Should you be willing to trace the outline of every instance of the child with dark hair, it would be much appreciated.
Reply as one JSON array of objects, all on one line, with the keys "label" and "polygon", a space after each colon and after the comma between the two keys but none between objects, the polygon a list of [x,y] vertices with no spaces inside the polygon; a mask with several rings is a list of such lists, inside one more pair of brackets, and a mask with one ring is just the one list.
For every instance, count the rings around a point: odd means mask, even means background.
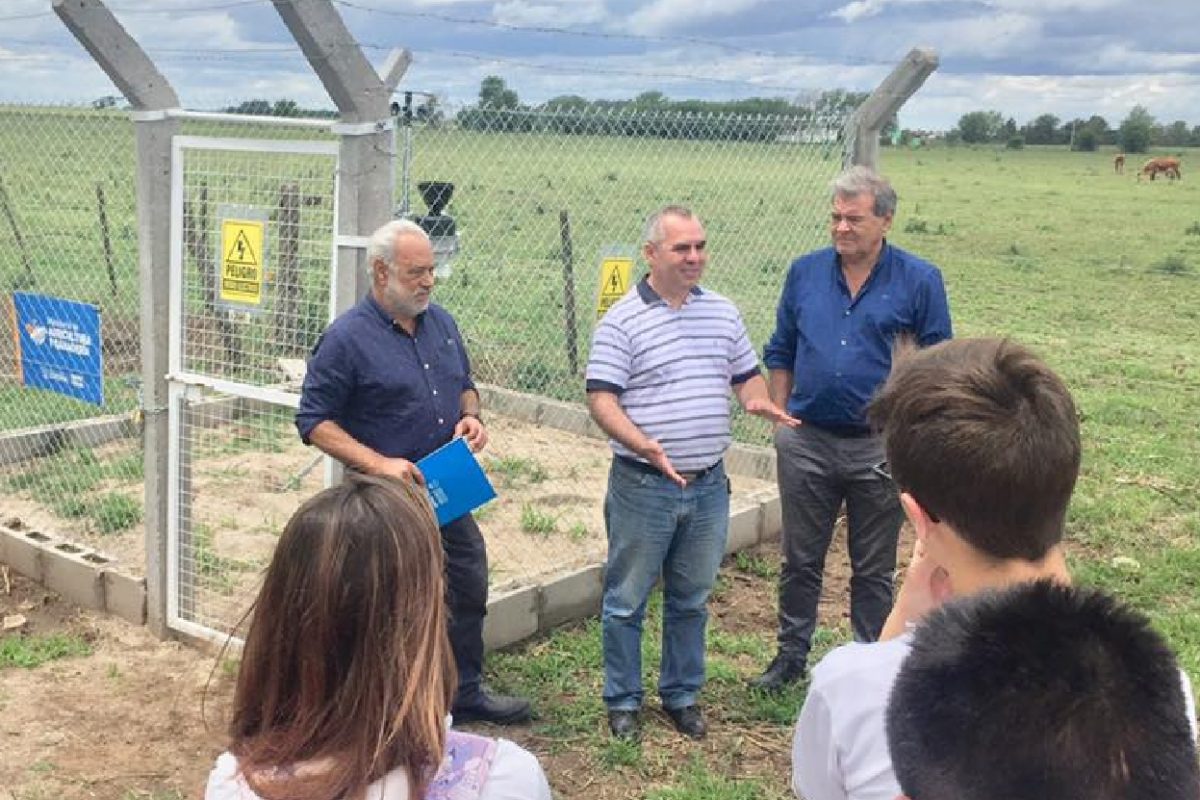
[{"label": "child with dark hair", "polygon": [[[817,665],[795,728],[791,782],[796,795],[810,800],[893,800],[899,792],[887,746],[884,718],[888,695],[912,643],[911,630],[927,613],[948,599],[1045,579],[1064,586],[1071,582],[1061,545],[1067,509],[1080,467],[1081,449],[1078,418],[1071,395],[1059,377],[1029,350],[1006,339],[959,339],[902,354],[867,412],[874,425],[882,431],[887,460],[876,467],[880,480],[891,482],[916,536],[916,546],[903,585],[878,643],[852,643],[835,649]],[[1184,677],[1181,691],[1192,709],[1190,688]]]},{"label": "child with dark hair", "polygon": [[911,650],[895,682],[887,712],[887,740],[900,787],[909,800],[1011,800],[1015,798],[1053,798],[1057,800],[1197,800],[1200,796],[1200,772],[1175,658],[1167,645],[1144,618],[1101,593],[1039,581],[950,603],[926,617],[913,636]]},{"label": "child with dark hair", "polygon": [[447,637],[443,549],[434,515],[422,488],[391,479],[348,473],[344,482],[319,493],[300,507],[283,531],[252,612],[233,702],[230,749],[219,758],[209,780],[205,800],[432,800],[451,797],[484,800],[551,800],[547,780],[535,757],[515,744],[448,730],[447,716],[456,685],[454,660]]}]

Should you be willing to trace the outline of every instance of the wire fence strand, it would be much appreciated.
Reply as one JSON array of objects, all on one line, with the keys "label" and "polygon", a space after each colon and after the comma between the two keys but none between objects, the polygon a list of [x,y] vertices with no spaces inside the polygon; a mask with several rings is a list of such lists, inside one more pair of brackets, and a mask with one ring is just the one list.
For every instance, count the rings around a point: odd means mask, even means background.
[{"label": "wire fence strand", "polygon": [[[711,255],[703,285],[727,296],[739,307],[757,348],[767,339],[786,268],[797,254],[824,244],[828,180],[841,168],[843,115],[749,116],[587,108],[438,107],[397,119],[394,154],[397,215],[420,218],[450,258],[433,297],[454,315],[464,335],[476,379],[485,389],[491,444],[480,458],[499,495],[478,514],[490,547],[493,591],[604,559],[605,541],[601,508],[610,451],[585,420],[583,372],[600,301],[606,260],[627,259],[635,266],[617,289],[629,290],[642,273],[639,238],[645,217],[665,204],[687,204],[705,221]],[[0,513],[89,544],[136,573],[144,569],[143,545],[138,252],[132,124],[120,110],[0,105],[0,289],[94,304],[102,318],[104,400],[99,406],[22,385],[11,307],[0,334]],[[295,393],[281,362],[302,362],[329,320],[334,178],[329,162],[315,157],[197,151],[186,154],[183,219],[184,309],[181,346],[183,371]],[[236,621],[288,515],[323,482],[312,451],[297,440],[291,408],[190,389],[178,410],[183,445],[180,611],[202,624],[226,630]],[[229,246],[220,221],[240,217],[264,220],[262,302],[252,308],[220,302],[218,252]],[[186,135],[332,141],[333,135],[318,130],[190,119],[181,126]],[[735,415],[735,437],[762,446],[769,434],[761,421]],[[756,492],[766,484],[735,475],[734,492]]]}]

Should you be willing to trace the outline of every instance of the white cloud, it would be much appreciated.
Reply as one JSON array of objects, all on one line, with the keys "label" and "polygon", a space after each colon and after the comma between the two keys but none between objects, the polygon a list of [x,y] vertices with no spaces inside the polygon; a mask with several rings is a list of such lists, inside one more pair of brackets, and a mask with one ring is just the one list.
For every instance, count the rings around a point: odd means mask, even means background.
[{"label": "white cloud", "polygon": [[988,3],[991,7],[1003,10],[1026,11],[1042,13],[1068,11],[1092,12],[1128,4],[1128,0],[992,0]]},{"label": "white cloud", "polygon": [[[243,36],[239,23],[229,13],[213,12],[194,13],[130,15],[120,20],[127,30],[146,49],[161,48],[186,48],[191,50],[244,48],[253,46],[255,39]],[[278,22],[281,30],[283,22]]]},{"label": "white cloud", "polygon": [[1064,120],[1101,115],[1115,128],[1135,105],[1145,105],[1161,123],[1182,119],[1196,125],[1195,110],[1200,104],[1200,76],[1186,73],[1082,76],[942,75],[936,73],[900,112],[901,125],[945,130],[952,128],[963,114],[978,110],[997,110],[1023,124],[1043,113],[1052,113]]},{"label": "white cloud", "polygon": [[761,4],[764,0],[653,0],[628,16],[625,21],[624,28],[632,32],[649,34],[670,32],[702,21],[727,17],[746,11]]},{"label": "white cloud", "polygon": [[856,0],[829,13],[831,17],[839,18],[848,23],[852,23],[858,20],[878,15],[888,5],[887,0]]},{"label": "white cloud", "polygon": [[928,4],[940,0],[856,0],[831,12],[829,16],[839,18],[848,23],[853,23],[860,20],[876,16],[883,12],[889,6]]},{"label": "white cloud", "polygon": [[401,10],[415,8],[428,8],[445,7],[459,5],[478,5],[481,0],[372,0],[370,6],[374,8],[390,8],[394,10]]},{"label": "white cloud", "polygon": [[598,24],[607,18],[607,11],[602,0],[515,0],[504,2],[497,3],[493,10],[493,18],[498,22],[510,25],[567,27]]},{"label": "white cloud", "polygon": [[[23,57],[16,60],[0,59],[0,86],[5,87],[2,97],[3,101],[21,104],[77,104],[86,103],[102,96],[119,94],[113,84],[86,54],[81,57],[64,57],[61,53],[43,57]],[[62,75],[71,75],[70,81],[63,81]]]},{"label": "white cloud", "polygon": [[[991,0],[984,5],[995,12],[1023,12],[1046,13],[1069,11],[1091,12],[1120,6],[1125,0]],[[973,0],[855,0],[830,12],[829,16],[851,23],[881,15],[886,10],[899,7],[937,4],[943,6],[959,5],[965,10],[971,11],[979,4]]]},{"label": "white cloud", "polygon": [[939,21],[935,20],[927,21],[914,28],[914,32],[920,35],[923,41],[932,42],[944,62],[958,56],[995,58],[1004,57],[1015,57],[1028,52],[1037,52],[1042,45],[1043,27],[1041,20],[1031,15],[1002,12],[971,18]]},{"label": "white cloud", "polygon": [[1200,69],[1200,53],[1152,52],[1137,49],[1126,43],[1110,43],[1102,47],[1095,53],[1082,53],[1074,60],[1082,70],[1096,64],[1103,64],[1108,71],[1125,70],[1131,72],[1170,72]]}]

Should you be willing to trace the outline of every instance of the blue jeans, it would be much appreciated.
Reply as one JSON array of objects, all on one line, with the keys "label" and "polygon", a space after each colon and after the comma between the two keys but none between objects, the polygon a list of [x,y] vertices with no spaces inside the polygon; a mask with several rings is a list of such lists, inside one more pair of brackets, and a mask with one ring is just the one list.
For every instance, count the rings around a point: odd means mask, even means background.
[{"label": "blue jeans", "polygon": [[641,637],[647,600],[660,574],[665,586],[659,692],[664,708],[677,709],[695,704],[705,678],[705,651],[706,605],[724,552],[729,518],[729,483],[721,463],[682,489],[662,475],[639,470],[618,458],[613,459],[604,509],[608,546],[602,613],[603,648],[605,673],[604,701],[610,710],[637,710],[644,698],[641,679]]}]

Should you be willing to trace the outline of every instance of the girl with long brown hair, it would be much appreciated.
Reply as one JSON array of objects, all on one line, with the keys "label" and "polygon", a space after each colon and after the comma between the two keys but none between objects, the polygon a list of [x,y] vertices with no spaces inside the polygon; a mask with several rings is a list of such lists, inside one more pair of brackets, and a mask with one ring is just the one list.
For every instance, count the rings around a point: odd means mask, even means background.
[{"label": "girl with long brown hair", "polygon": [[453,796],[495,800],[551,797],[545,776],[535,757],[512,743],[447,730],[447,715],[457,680],[446,631],[442,549],[432,509],[420,488],[389,479],[349,473],[343,483],[325,490],[302,505],[285,527],[252,612],[233,703],[230,750],[219,758],[209,780],[205,800],[418,800]]}]

